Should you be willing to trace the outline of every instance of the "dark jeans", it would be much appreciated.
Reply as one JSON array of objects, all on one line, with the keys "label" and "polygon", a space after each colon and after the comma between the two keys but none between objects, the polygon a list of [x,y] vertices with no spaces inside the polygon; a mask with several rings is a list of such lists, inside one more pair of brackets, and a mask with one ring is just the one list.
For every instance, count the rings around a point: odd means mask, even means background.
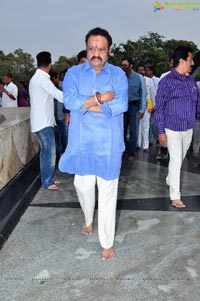
[{"label": "dark jeans", "polygon": [[[130,102],[129,105],[128,111],[125,113],[124,114],[124,138],[126,147],[125,152],[128,156],[134,156],[136,152],[137,141],[138,137],[139,123],[138,115],[140,104],[139,102],[133,103],[135,102]],[[127,139],[128,129],[128,125],[129,127],[129,139]]]},{"label": "dark jeans", "polygon": [[149,137],[149,141],[153,143],[155,140],[155,143],[158,139],[158,131],[157,127],[155,123],[155,112],[153,112],[152,114],[151,112],[150,123],[150,128]]},{"label": "dark jeans", "polygon": [[47,127],[37,132],[35,132],[35,136],[36,135],[40,145],[40,170],[42,186],[45,188],[47,188],[54,183],[53,177],[55,165],[55,143],[54,128],[52,127]]},{"label": "dark jeans", "polygon": [[57,126],[56,125],[54,129],[55,133],[56,151],[56,157],[59,158],[64,152],[66,148],[68,139],[68,128],[65,123],[65,120],[56,120]]}]

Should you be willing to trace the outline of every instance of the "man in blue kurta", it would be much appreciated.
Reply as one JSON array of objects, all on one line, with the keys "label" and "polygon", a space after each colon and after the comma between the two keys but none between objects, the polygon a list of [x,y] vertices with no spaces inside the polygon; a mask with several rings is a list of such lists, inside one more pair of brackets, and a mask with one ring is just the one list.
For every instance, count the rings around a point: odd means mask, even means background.
[{"label": "man in blue kurta", "polygon": [[102,259],[109,260],[114,257],[114,250],[113,246],[115,231],[116,202],[117,200],[118,180],[120,172],[122,154],[124,150],[123,127],[123,113],[127,110],[128,98],[128,85],[126,75],[119,67],[111,65],[107,61],[110,48],[112,44],[112,38],[106,30],[99,28],[94,28],[86,34],[87,61],[83,64],[77,65],[69,69],[65,77],[63,87],[65,108],[70,110],[70,119],[68,143],[67,149],[61,158],[59,164],[60,170],[71,174],[75,174],[74,183],[77,193],[85,218],[85,222],[81,231],[86,234],[92,234],[93,230],[93,221],[95,202],[95,186],[97,183],[98,191],[98,230],[100,243],[102,247]]}]

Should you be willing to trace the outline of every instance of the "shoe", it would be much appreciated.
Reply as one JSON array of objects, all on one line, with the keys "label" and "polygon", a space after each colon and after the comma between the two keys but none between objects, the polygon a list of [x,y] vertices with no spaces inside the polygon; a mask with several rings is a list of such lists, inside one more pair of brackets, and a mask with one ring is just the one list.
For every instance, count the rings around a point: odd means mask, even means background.
[{"label": "shoe", "polygon": [[150,151],[150,149],[148,148],[146,149],[144,149],[145,154],[146,153],[149,153]]}]

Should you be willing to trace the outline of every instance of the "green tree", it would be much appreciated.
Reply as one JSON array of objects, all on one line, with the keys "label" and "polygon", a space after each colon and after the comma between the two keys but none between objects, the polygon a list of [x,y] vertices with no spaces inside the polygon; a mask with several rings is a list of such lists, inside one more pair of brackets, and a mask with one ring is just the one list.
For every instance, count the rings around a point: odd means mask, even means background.
[{"label": "green tree", "polygon": [[16,84],[17,83],[21,80],[28,82],[33,73],[35,69],[34,62],[34,60],[30,54],[26,53],[21,49],[17,49],[13,52],[15,53],[10,53],[6,56],[1,50],[0,53],[0,76],[2,76],[2,74],[10,72],[13,76],[13,80]]},{"label": "green tree", "polygon": [[19,48],[14,51],[13,65],[14,71],[15,69],[14,73],[17,78],[26,81],[30,78],[33,73],[35,69],[34,62],[34,60],[30,54],[23,52],[23,50]]},{"label": "green tree", "polygon": [[116,65],[120,65],[121,60],[124,56],[128,56],[132,58],[134,63],[134,67],[136,67],[138,63],[142,63],[146,64],[153,65],[156,71],[156,75],[159,76],[168,69],[168,62],[169,58],[172,54],[175,48],[181,45],[185,45],[189,46],[193,49],[194,55],[198,52],[197,45],[191,41],[179,40],[165,40],[165,37],[156,33],[152,32],[148,32],[148,34],[139,38],[137,41],[133,41],[129,40],[125,43],[121,43],[117,46],[118,45],[114,44],[111,50],[109,61]]},{"label": "green tree", "polygon": [[59,61],[57,61],[52,65],[52,69],[59,74],[62,71],[69,68],[70,67],[77,64],[78,63],[76,58],[77,57],[73,56],[69,58],[68,58],[64,56],[60,56],[58,60]]}]

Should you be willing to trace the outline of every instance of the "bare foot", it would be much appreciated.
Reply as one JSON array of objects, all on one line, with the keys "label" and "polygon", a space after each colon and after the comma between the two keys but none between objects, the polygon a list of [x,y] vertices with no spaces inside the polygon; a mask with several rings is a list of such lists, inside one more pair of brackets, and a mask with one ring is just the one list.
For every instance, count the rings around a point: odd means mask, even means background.
[{"label": "bare foot", "polygon": [[184,203],[183,204],[182,200],[178,199],[176,200],[172,200],[172,206],[178,208],[185,208],[186,207]]},{"label": "bare foot", "polygon": [[91,235],[93,232],[93,223],[92,223],[88,226],[87,227],[85,223],[82,228],[82,233],[87,235]]},{"label": "bare foot", "polygon": [[109,261],[113,259],[115,255],[114,248],[112,247],[108,249],[103,248],[102,251],[102,260],[104,260]]}]

